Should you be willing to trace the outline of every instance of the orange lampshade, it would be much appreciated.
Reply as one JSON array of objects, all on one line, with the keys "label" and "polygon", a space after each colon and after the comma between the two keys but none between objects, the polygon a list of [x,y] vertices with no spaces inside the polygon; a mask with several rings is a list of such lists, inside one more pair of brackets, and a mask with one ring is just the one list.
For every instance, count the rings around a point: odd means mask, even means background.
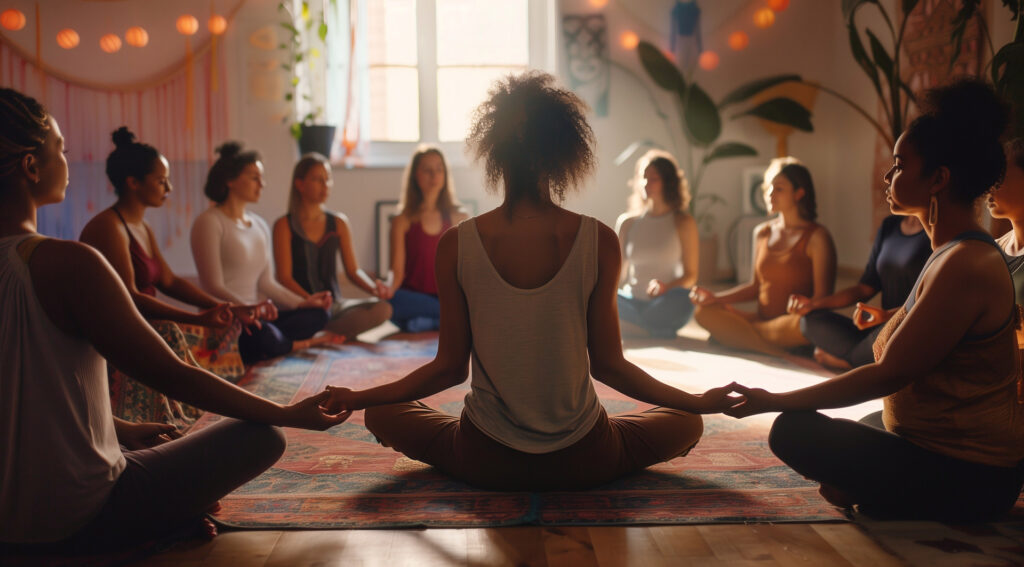
[{"label": "orange lampshade", "polygon": [[776,12],[780,12],[786,9],[790,5],[790,0],[768,0],[768,5],[770,9]]},{"label": "orange lampshade", "polygon": [[698,58],[698,64],[701,69],[708,71],[714,70],[720,64],[720,58],[716,52],[712,51],[703,51]]},{"label": "orange lampshade", "polygon": [[608,0],[589,0],[589,2],[593,7],[598,8],[602,8],[606,6],[608,2]]},{"label": "orange lampshade", "polygon": [[136,47],[143,47],[148,44],[149,39],[148,34],[144,28],[137,26],[129,28],[126,32],[125,41],[130,45]]},{"label": "orange lampshade", "polygon": [[115,34],[104,34],[100,39],[100,46],[103,51],[107,53],[114,53],[121,49],[122,43],[121,39]]},{"label": "orange lampshade", "polygon": [[65,49],[72,49],[78,46],[80,42],[79,34],[75,30],[68,28],[60,30],[56,36],[56,41],[59,46]]},{"label": "orange lampshade", "polygon": [[728,42],[729,46],[734,50],[738,51],[746,48],[749,44],[749,37],[744,31],[736,31],[729,35]]},{"label": "orange lampshade", "polygon": [[765,29],[773,25],[775,20],[775,14],[771,8],[763,8],[754,13],[754,23],[758,28]]},{"label": "orange lampshade", "polygon": [[639,43],[639,39],[638,35],[634,32],[630,31],[623,32],[620,37],[620,45],[624,48],[630,50],[636,49]]},{"label": "orange lampshade", "polygon": [[227,19],[220,15],[212,15],[208,21],[208,28],[211,33],[215,35],[221,35],[226,31],[227,25]]},{"label": "orange lampshade", "polygon": [[182,34],[190,36],[198,32],[199,25],[198,20],[193,16],[189,14],[184,14],[177,19],[176,24],[177,31]]},{"label": "orange lampshade", "polygon": [[4,28],[11,31],[17,31],[23,29],[26,23],[26,18],[23,12],[16,9],[9,9],[0,13],[0,24]]}]

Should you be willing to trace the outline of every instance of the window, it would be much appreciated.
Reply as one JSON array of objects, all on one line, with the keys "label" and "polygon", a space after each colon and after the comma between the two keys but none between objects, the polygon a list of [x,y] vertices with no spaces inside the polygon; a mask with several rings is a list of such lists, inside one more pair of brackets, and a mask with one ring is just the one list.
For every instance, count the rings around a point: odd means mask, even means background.
[{"label": "window", "polygon": [[366,80],[361,89],[365,102],[361,107],[362,137],[369,140],[367,161],[372,164],[403,164],[416,142],[439,143],[450,157],[458,160],[462,156],[461,145],[469,127],[473,110],[483,100],[494,79],[530,68],[552,69],[553,56],[553,0],[366,0]]}]

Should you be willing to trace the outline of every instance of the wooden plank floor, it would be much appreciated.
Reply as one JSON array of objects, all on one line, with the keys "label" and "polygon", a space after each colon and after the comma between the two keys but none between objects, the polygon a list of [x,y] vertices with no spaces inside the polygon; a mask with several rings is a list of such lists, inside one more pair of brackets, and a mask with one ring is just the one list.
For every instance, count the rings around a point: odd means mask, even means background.
[{"label": "wooden plank floor", "polygon": [[878,547],[856,524],[751,524],[747,525],[708,525],[625,527],[517,527],[480,529],[292,531],[239,531],[223,533],[210,542],[183,544],[180,548],[159,554],[137,564],[146,567],[221,567],[445,566],[452,565],[494,566],[543,566],[552,567],[692,565],[703,566],[769,567],[780,566],[823,566],[886,567],[910,564]]}]

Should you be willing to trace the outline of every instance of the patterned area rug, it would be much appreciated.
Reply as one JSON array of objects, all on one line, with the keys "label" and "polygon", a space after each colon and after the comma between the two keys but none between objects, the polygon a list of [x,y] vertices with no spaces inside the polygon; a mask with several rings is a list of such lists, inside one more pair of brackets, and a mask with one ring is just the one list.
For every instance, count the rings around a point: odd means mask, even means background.
[{"label": "patterned area rug", "polygon": [[[334,528],[481,527],[526,524],[557,525],[596,525],[843,521],[845,516],[818,496],[816,487],[779,462],[766,447],[767,421],[740,421],[720,416],[706,417],[704,437],[690,454],[596,489],[582,492],[504,493],[478,490],[440,474],[431,467],[378,445],[363,425],[361,411],[347,422],[324,433],[286,429],[289,444],[286,454],[273,468],[224,499],[216,520],[229,527],[330,529]],[[436,349],[436,334],[402,336],[373,345],[351,343],[291,356],[254,369],[241,383],[243,387],[280,403],[321,391],[327,384],[361,388],[397,379],[432,358]],[[669,383],[675,374],[694,375],[694,370],[674,347],[640,350],[637,362]],[[610,415],[648,408],[598,383],[598,393]],[[425,400],[430,405],[458,415],[469,382]],[[219,418],[207,413],[196,426],[201,428]]]}]

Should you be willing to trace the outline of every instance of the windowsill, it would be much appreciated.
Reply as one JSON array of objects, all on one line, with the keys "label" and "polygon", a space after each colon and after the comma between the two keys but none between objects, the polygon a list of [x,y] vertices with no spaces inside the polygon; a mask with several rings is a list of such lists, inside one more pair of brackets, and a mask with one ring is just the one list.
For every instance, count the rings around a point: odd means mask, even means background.
[{"label": "windowsill", "polygon": [[412,155],[420,145],[425,145],[438,148],[444,156],[449,169],[456,168],[465,168],[471,166],[473,161],[465,153],[465,142],[455,142],[433,143],[427,142],[387,143],[386,147],[376,148],[372,147],[366,156],[332,159],[331,164],[334,169],[341,170],[364,169],[403,169],[407,166]]}]

